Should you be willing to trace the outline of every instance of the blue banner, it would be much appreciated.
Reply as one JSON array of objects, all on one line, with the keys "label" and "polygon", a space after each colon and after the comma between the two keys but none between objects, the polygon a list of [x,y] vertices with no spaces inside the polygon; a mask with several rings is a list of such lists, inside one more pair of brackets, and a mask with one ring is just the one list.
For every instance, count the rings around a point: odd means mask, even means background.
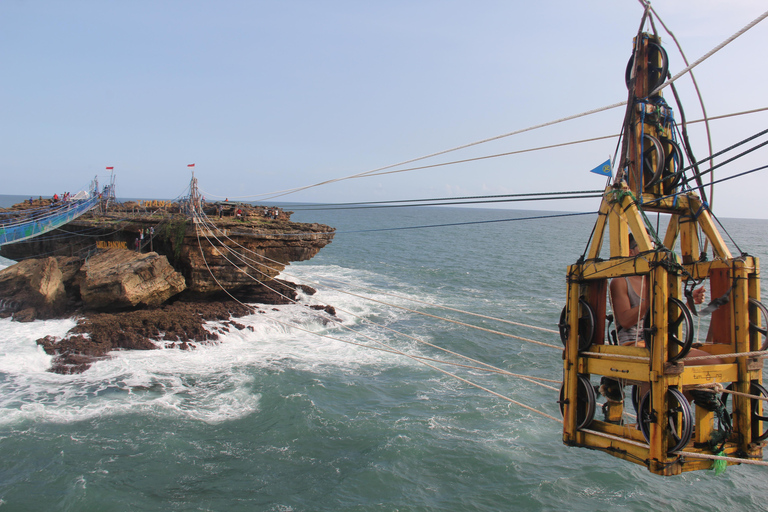
[{"label": "blue banner", "polygon": [[608,160],[591,170],[590,172],[604,176],[611,177],[612,175],[612,171],[610,157]]}]

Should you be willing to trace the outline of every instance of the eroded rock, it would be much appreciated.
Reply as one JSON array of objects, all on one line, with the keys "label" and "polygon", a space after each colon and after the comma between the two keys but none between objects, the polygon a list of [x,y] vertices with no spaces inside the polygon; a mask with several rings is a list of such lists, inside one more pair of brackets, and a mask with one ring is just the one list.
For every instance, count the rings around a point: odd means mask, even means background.
[{"label": "eroded rock", "polygon": [[251,307],[234,301],[224,302],[200,302],[194,303],[178,302],[157,308],[115,313],[95,313],[82,318],[63,338],[47,336],[36,341],[47,353],[55,356],[51,371],[64,374],[79,373],[86,370],[94,361],[107,356],[110,351],[121,349],[150,350],[159,348],[157,344],[168,340],[167,347],[187,349],[195,346],[189,342],[202,343],[215,343],[219,336],[214,332],[209,332],[203,325],[207,321],[231,322],[231,317],[241,317],[253,311]]},{"label": "eroded rock", "polygon": [[158,306],[186,288],[184,277],[171,266],[166,257],[153,252],[144,254],[122,249],[114,249],[106,251],[91,258],[81,267],[78,279],[82,300],[86,308],[103,311],[130,308],[138,306]]},{"label": "eroded rock", "polygon": [[21,321],[30,321],[36,318],[46,319],[61,315],[65,311],[67,303],[63,275],[56,258],[48,257],[23,261],[0,271],[0,295],[3,299],[6,306],[3,310],[6,316],[11,314],[24,312],[17,319]]}]

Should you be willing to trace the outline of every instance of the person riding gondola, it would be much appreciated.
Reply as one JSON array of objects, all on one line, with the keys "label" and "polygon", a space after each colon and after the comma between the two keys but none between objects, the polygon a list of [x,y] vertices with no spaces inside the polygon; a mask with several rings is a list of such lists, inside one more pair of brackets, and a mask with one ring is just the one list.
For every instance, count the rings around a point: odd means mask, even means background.
[{"label": "person riding gondola", "polygon": [[[632,345],[645,348],[645,339],[643,335],[644,321],[650,307],[649,292],[650,287],[647,277],[642,275],[635,275],[622,278],[613,279],[610,285],[610,292],[612,305],[618,328],[618,341],[620,345]],[[703,304],[706,290],[701,286],[693,291],[693,299],[696,304]],[[629,234],[629,257],[637,257],[639,253],[638,246],[632,234]],[[712,357],[708,359],[698,360],[694,364],[717,364],[723,362],[720,358]],[[695,357],[709,355],[706,351],[691,348],[686,357]]]}]

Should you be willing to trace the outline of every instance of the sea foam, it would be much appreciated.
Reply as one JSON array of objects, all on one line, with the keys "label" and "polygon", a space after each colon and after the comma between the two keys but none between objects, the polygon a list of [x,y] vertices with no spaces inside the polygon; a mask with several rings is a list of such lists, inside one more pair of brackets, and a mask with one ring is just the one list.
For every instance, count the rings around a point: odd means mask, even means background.
[{"label": "sea foam", "polygon": [[[299,295],[299,304],[281,305],[258,305],[260,311],[236,320],[245,327],[241,330],[218,322],[207,323],[207,330],[218,333],[218,340],[210,343],[192,343],[192,350],[168,348],[158,340],[158,350],[140,351],[119,350],[96,362],[83,374],[61,375],[50,372],[52,356],[45,354],[35,340],[47,335],[61,337],[76,324],[74,319],[18,323],[5,318],[0,322],[0,424],[14,424],[26,421],[63,423],[87,420],[104,416],[136,413],[183,418],[210,423],[237,419],[258,411],[260,394],[253,386],[254,375],[286,368],[318,374],[355,372],[362,366],[385,367],[416,364],[412,361],[387,352],[367,349],[356,344],[382,348],[377,342],[391,344],[393,334],[365,321],[373,318],[377,323],[390,324],[406,316],[405,312],[380,303],[403,302],[399,299],[368,292],[378,303],[322,286],[322,281],[344,281],[360,287],[377,276],[332,266],[305,266],[291,269],[293,274],[284,278],[304,281],[311,274],[319,291],[315,296]],[[308,308],[309,304],[333,305],[337,311],[337,316]]]}]

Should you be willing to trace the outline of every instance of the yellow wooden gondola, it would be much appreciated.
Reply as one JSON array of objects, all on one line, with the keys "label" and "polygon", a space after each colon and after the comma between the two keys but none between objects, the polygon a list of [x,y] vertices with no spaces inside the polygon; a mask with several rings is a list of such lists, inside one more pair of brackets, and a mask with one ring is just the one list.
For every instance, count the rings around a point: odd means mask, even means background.
[{"label": "yellow wooden gondola", "polygon": [[[682,191],[683,157],[673,133],[673,112],[657,90],[667,77],[665,52],[658,37],[643,33],[636,37],[626,77],[630,94],[616,176],[604,193],[592,240],[584,258],[567,269],[567,302],[561,317],[560,330],[564,345],[564,378],[559,402],[563,416],[563,442],[568,445],[595,449],[646,466],[654,474],[669,475],[762,457],[762,443],[768,436],[768,417],[763,415],[763,398],[768,392],[762,385],[762,352],[767,348],[766,329],[768,311],[760,302],[759,259],[743,254],[734,257],[720,235],[701,192]],[[641,342],[628,345],[614,343],[604,326],[611,320],[609,283],[612,279],[641,275],[648,284],[649,310],[641,329]],[[711,356],[694,358],[691,292],[695,283],[707,285],[714,299],[707,341],[696,346],[696,353]],[[645,218],[646,211],[667,214],[670,220],[663,240]],[[610,258],[600,258],[607,227]],[[634,412],[628,407],[628,386],[634,386]],[[699,245],[703,242],[711,247],[713,256],[709,261]],[[599,394],[606,397],[601,416],[595,403]],[[633,237],[640,255],[630,255],[630,233]]]}]

